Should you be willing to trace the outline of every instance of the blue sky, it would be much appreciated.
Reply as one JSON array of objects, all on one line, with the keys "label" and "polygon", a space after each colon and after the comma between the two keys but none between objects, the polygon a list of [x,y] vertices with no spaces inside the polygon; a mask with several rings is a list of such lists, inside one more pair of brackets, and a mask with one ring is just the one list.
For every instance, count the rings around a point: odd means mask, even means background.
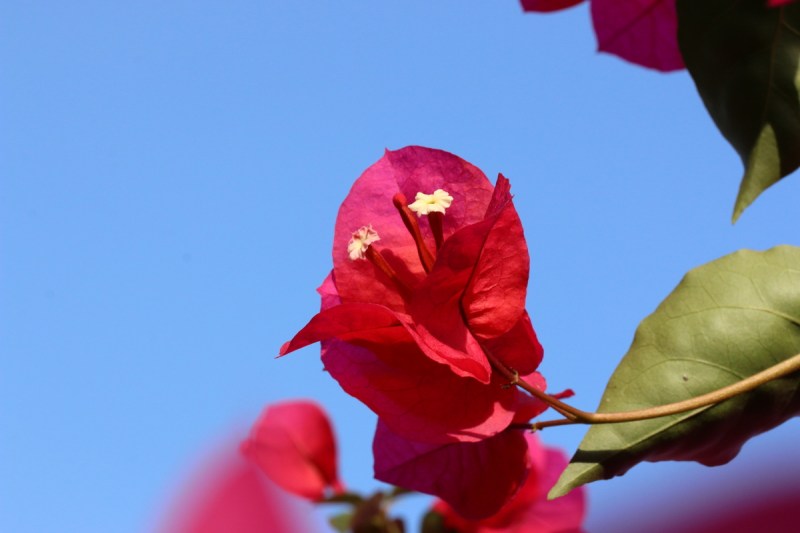
[{"label": "blue sky", "polygon": [[[592,409],[640,320],[653,310],[688,269],[740,248],[764,249],[780,243],[798,244],[800,183],[793,177],[767,191],[732,227],[730,216],[742,170],[737,155],[718,134],[685,72],[662,76],[597,52],[586,6],[549,16],[523,15],[516,1],[490,2],[370,2],[4,2],[0,8],[0,296],[0,530],[19,533],[55,531],[136,532],[151,530],[191,467],[220,442],[244,432],[267,402],[311,396],[329,408],[339,436],[344,479],[352,488],[375,489],[368,459],[375,417],[322,372],[316,346],[275,361],[278,348],[319,308],[315,289],[329,269],[334,217],[353,180],[386,149],[418,144],[448,150],[479,166],[491,178],[501,171],[511,182],[532,255],[528,306],[546,353],[542,369],[553,389],[574,388],[576,405]],[[796,475],[799,467],[775,464],[800,435],[796,421],[748,444],[740,458],[719,470],[672,463],[639,466],[624,478],[590,486],[590,531],[611,527],[631,505],[668,516],[697,502],[697,495],[746,476],[752,482]],[[545,442],[574,450],[583,432],[578,428],[557,428],[543,433]],[[419,497],[400,508],[414,516],[425,504]]]}]

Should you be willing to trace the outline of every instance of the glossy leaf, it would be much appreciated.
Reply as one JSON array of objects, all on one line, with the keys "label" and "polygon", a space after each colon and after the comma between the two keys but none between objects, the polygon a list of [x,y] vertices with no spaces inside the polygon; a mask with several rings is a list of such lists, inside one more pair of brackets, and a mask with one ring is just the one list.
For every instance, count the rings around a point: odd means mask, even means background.
[{"label": "glossy leaf", "polygon": [[[599,412],[621,412],[657,406],[692,398],[734,383],[800,353],[800,248],[783,246],[763,252],[739,251],[689,272],[674,291],[637,329],[632,346],[611,377],[601,402]],[[720,404],[685,413],[643,421],[592,426],[588,431],[567,469],[551,492],[550,497],[563,495],[573,488],[589,482],[621,475],[641,461],[690,460],[710,466],[720,465],[733,459],[746,441],[800,413],[800,379],[796,374],[769,383]]]},{"label": "glossy leaf", "polygon": [[793,5],[777,8],[768,7],[766,0],[746,0],[734,3],[729,0],[678,0],[679,42],[683,57],[706,107],[721,132],[741,156],[745,169],[733,213],[733,221],[766,189],[795,170],[800,164],[800,98],[797,93],[800,79],[800,5]]}]

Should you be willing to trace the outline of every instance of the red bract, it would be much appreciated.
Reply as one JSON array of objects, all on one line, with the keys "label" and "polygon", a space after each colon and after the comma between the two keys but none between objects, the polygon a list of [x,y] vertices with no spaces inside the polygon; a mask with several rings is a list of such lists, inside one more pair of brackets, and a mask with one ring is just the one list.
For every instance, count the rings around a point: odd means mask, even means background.
[{"label": "red bract", "polygon": [[323,499],[328,488],[336,492],[341,492],[342,488],[337,475],[336,445],[330,423],[324,411],[314,403],[307,401],[291,401],[270,406],[264,411],[255,424],[248,439],[242,443],[241,450],[252,461],[275,483],[291,493],[313,500]]},{"label": "red bract", "polygon": [[[529,465],[526,440],[522,432],[517,430],[507,430],[477,442],[457,442],[433,444],[409,440],[394,433],[384,424],[379,422],[373,445],[375,477],[382,481],[439,497],[446,501],[462,515],[474,519],[484,518],[497,512],[517,491],[526,477]],[[513,422],[523,423],[547,410],[547,404],[530,396],[519,394]],[[531,386],[543,391],[547,385],[540,374],[534,373],[524,379]]]},{"label": "red bract", "polygon": [[[419,147],[389,151],[354,183],[337,216],[333,254],[334,270],[319,289],[323,309],[281,351],[281,355],[321,340],[324,366],[343,388],[375,411],[391,431],[409,440],[434,444],[478,441],[504,430],[511,421],[522,394],[494,371],[487,354],[524,376],[534,372],[543,353],[524,307],[528,275],[528,255],[522,227],[512,202],[508,180],[500,176],[494,189],[479,169],[447,152]],[[409,207],[407,198],[419,198]],[[420,211],[419,219],[410,209]]]},{"label": "red bract", "polygon": [[[684,68],[677,40],[677,18],[675,0],[590,0],[591,14],[599,51],[610,53],[642,66],[666,72]],[[578,2],[566,0],[520,0],[525,11],[549,11],[570,7]]]},{"label": "red bract", "polygon": [[505,431],[479,442],[439,444],[428,444],[409,441],[394,434],[383,424],[379,423],[373,445],[376,479],[402,487],[438,496],[447,502],[463,516],[478,519],[492,515],[520,488],[527,474],[527,446],[524,434],[520,431]]},{"label": "red bract", "polygon": [[482,520],[470,520],[468,515],[448,502],[440,501],[435,504],[434,510],[442,515],[446,526],[462,533],[579,533],[585,516],[585,492],[583,488],[577,489],[565,496],[554,500],[547,500],[547,494],[567,465],[567,458],[560,450],[542,446],[535,435],[529,434],[527,438],[528,444],[528,459],[530,467],[528,476],[519,492],[494,515]]}]

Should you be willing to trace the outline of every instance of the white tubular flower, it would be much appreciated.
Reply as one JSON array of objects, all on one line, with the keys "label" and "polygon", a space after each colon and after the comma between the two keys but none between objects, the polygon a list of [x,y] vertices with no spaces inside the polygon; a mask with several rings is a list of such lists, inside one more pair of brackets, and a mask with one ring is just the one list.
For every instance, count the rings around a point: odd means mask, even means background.
[{"label": "white tubular flower", "polygon": [[347,247],[348,254],[351,260],[365,259],[365,253],[371,244],[381,239],[380,238],[377,232],[370,226],[363,226],[353,233]]},{"label": "white tubular flower", "polygon": [[414,202],[408,206],[408,207],[419,216],[426,215],[435,212],[444,214],[447,208],[451,206],[453,199],[447,192],[441,189],[437,189],[431,194],[427,194],[420,192],[416,194]]}]

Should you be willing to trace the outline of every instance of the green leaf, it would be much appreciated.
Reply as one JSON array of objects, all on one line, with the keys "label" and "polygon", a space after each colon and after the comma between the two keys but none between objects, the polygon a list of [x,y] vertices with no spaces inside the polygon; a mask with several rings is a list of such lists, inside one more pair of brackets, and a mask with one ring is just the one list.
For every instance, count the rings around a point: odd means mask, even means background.
[{"label": "green leaf", "polygon": [[421,528],[421,533],[458,533],[458,531],[447,526],[443,515],[434,510],[429,510],[423,517]]},{"label": "green leaf", "polygon": [[[599,412],[621,412],[652,407],[689,399],[737,382],[800,353],[800,247],[780,246],[764,252],[740,251],[690,271],[676,288],[638,328],[631,347],[611,377],[601,401]],[[551,498],[560,496],[583,484],[624,474],[631,467],[642,461],[689,460],[712,466],[730,462],[749,438],[772,428],[800,413],[800,375],[792,374],[719,404],[680,414],[643,421],[591,426],[569,465],[550,493]]]},{"label": "green leaf", "polygon": [[337,532],[342,533],[348,533],[353,519],[353,512],[346,512],[329,517],[329,523]]},{"label": "green leaf", "polygon": [[777,8],[767,8],[767,0],[678,0],[678,39],[683,58],[707,109],[722,133],[741,156],[745,168],[733,214],[733,222],[766,189],[800,166],[800,45],[800,4]]}]

